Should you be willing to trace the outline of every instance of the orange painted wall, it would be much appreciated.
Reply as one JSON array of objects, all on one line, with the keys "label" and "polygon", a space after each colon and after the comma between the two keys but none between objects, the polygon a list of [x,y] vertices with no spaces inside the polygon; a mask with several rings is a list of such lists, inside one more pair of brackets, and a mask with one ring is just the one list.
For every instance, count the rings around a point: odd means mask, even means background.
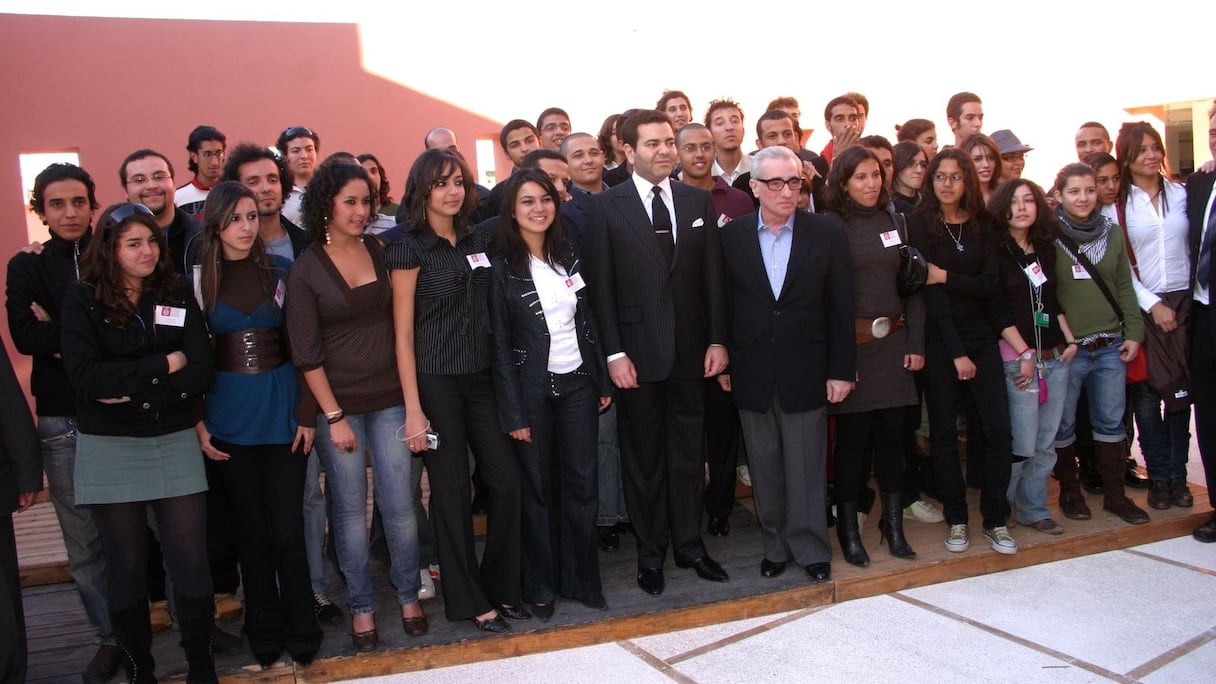
[{"label": "orange painted wall", "polygon": [[[398,201],[411,163],[421,151],[424,132],[439,125],[454,129],[471,164],[475,166],[474,141],[478,136],[496,136],[501,124],[366,72],[361,65],[358,27],[352,25],[122,19],[0,15],[0,67],[7,97],[0,111],[0,220],[9,228],[0,232],[0,255],[4,263],[26,240],[18,157],[23,152],[78,147],[82,166],[95,177],[102,206],[125,198],[117,176],[118,164],[131,151],[148,146],[173,160],[178,186],[190,179],[184,146],[189,131],[198,124],[213,124],[227,135],[230,146],[243,140],[272,145],[279,131],[290,125],[307,125],[321,136],[321,157],[338,150],[375,153],[385,167]],[[28,359],[13,352],[5,319],[2,333],[22,382],[28,377]],[[498,152],[497,178],[510,166]]]}]

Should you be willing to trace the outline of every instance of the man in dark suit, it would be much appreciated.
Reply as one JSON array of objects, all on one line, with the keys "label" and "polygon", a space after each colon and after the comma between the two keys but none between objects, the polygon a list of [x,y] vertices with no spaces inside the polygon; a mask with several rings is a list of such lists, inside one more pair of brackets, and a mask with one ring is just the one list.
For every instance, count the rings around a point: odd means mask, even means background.
[{"label": "man in dark suit", "polygon": [[692,567],[704,580],[727,581],[727,573],[707,554],[699,534],[704,475],[702,444],[703,404],[702,378],[719,374],[727,363],[721,251],[713,204],[708,193],[669,180],[677,158],[674,131],[665,113],[640,109],[619,122],[617,134],[634,169],[631,179],[595,196],[589,206],[584,259],[611,380],[618,389],[620,443],[626,504],[637,538],[639,587],[655,596],[664,589],[663,565],[669,541],[677,567]]},{"label": "man in dark suit", "polygon": [[802,178],[800,159],[786,147],[776,146],[760,150],[753,159],[751,188],[760,201],[760,209],[729,223],[721,229],[731,333],[729,374],[718,379],[732,393],[740,415],[764,546],[761,575],[770,578],[781,574],[790,559],[803,566],[813,583],[829,581],[831,550],[826,517],[826,404],[842,401],[854,387],[856,356],[851,255],[843,225],[837,218],[796,210]]},{"label": "man in dark suit", "polygon": [[[1205,471],[1209,502],[1216,509],[1216,334],[1211,307],[1213,248],[1216,238],[1216,173],[1195,172],[1186,181],[1188,212],[1190,220],[1189,245],[1192,264],[1193,297],[1191,321],[1191,344],[1190,361],[1192,396],[1195,408],[1195,421],[1198,445]],[[1193,538],[1206,543],[1216,543],[1216,512],[1210,519],[1193,530]],[[1209,148],[1216,157],[1216,101],[1209,111]]]}]

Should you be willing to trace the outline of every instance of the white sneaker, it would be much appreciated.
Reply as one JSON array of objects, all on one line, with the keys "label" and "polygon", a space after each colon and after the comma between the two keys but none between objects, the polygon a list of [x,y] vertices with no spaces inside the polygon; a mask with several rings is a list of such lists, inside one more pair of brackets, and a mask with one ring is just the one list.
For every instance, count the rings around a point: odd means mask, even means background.
[{"label": "white sneaker", "polygon": [[949,527],[949,533],[945,541],[945,547],[948,551],[956,553],[961,553],[969,550],[969,539],[968,526],[965,524],[956,524]]},{"label": "white sneaker", "polygon": [[925,523],[939,523],[944,521],[944,516],[940,510],[931,504],[922,500],[918,500],[903,509],[903,518],[906,520],[913,520]]},{"label": "white sneaker", "polygon": [[740,482],[745,486],[751,487],[752,485],[749,468],[747,465],[737,466],[737,476]]},{"label": "white sneaker", "polygon": [[1008,555],[1012,555],[1017,553],[1018,549],[1016,542],[1009,533],[1007,527],[1003,526],[999,526],[989,529],[984,529],[983,534],[984,538],[990,541],[992,549],[997,552]]},{"label": "white sneaker", "polygon": [[418,600],[426,600],[436,597],[436,591],[429,568],[424,568],[420,570],[421,586],[418,595]]}]

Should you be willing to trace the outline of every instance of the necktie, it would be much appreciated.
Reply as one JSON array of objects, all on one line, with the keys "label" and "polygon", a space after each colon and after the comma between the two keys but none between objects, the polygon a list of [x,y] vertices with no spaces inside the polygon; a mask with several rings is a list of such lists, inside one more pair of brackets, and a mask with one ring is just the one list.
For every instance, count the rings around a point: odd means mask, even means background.
[{"label": "necktie", "polygon": [[1212,210],[1202,239],[1197,266],[1197,282],[1211,293],[1210,280],[1210,269],[1213,244],[1216,243],[1216,210]]},{"label": "necktie", "polygon": [[660,250],[666,259],[666,263],[670,266],[674,258],[675,247],[671,221],[668,210],[661,197],[661,186],[657,185],[653,187],[651,212],[653,225]]}]

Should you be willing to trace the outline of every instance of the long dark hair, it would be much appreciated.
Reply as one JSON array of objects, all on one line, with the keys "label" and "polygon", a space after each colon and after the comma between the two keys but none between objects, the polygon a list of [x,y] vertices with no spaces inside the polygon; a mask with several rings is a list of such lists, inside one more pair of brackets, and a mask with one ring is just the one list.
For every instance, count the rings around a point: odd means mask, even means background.
[{"label": "long dark hair", "polygon": [[542,245],[542,258],[551,268],[559,264],[569,271],[573,264],[573,252],[565,238],[560,211],[561,200],[555,187],[544,172],[538,169],[524,169],[510,176],[504,188],[504,210],[500,214],[498,225],[498,235],[512,275],[519,278],[530,279],[529,250],[521,235],[518,222],[514,215],[515,202],[524,185],[530,182],[538,184],[554,203],[554,219],[546,231]]},{"label": "long dark hair", "polygon": [[416,159],[409,172],[402,201],[406,208],[406,216],[410,231],[416,232],[428,227],[426,212],[431,190],[438,182],[446,180],[457,171],[461,172],[465,189],[465,199],[460,211],[453,221],[457,229],[467,224],[469,218],[477,208],[477,200],[473,176],[464,158],[457,151],[446,149],[431,149],[425,151]]},{"label": "long dark hair", "polygon": [[[934,176],[944,161],[951,160],[956,162],[963,177],[964,191],[959,207],[968,214],[969,219],[963,230],[977,231],[987,218],[979,179],[974,164],[967,153],[956,147],[948,147],[938,152],[929,163],[926,172],[926,182],[932,185]],[[928,234],[931,239],[938,240],[948,239],[942,226],[941,203],[936,192],[936,188],[932,186],[922,194],[922,200],[914,213],[928,218],[929,229]]]},{"label": "long dark hair", "polygon": [[[116,255],[122,237],[135,223],[147,227],[160,250],[155,270],[142,282],[142,295],[160,300],[174,300],[181,297],[184,291],[181,279],[174,269],[164,237],[150,210],[141,204],[123,202],[107,207],[98,221],[96,233],[80,259],[81,280],[92,287],[95,299],[105,312],[107,321],[119,330],[126,330],[132,319],[134,310],[128,297],[125,279]],[[115,212],[124,217],[119,222],[113,219]]]},{"label": "long dark hair", "polygon": [[1168,208],[1165,187],[1169,170],[1165,144],[1161,136],[1150,124],[1144,121],[1124,124],[1119,131],[1115,146],[1115,150],[1120,170],[1120,185],[1117,201],[1118,206],[1126,207],[1132,183],[1130,165],[1140,154],[1140,148],[1146,137],[1150,138],[1161,147],[1162,162],[1158,180],[1158,191],[1160,192],[1162,212],[1163,216]]},{"label": "long dark hair", "polygon": [[[256,209],[257,203],[255,195],[247,186],[235,181],[223,181],[215,186],[209,193],[204,205],[200,239],[202,244],[199,250],[201,291],[204,311],[213,311],[218,301],[221,287],[221,270],[220,265],[223,255],[220,234],[229,223],[236,210],[239,200],[245,198],[252,200]],[[259,267],[260,283],[264,295],[270,295],[273,291],[274,282],[273,271],[260,236],[255,236],[249,258]]]},{"label": "long dark hair", "polygon": [[[891,184],[892,192],[896,193],[898,180],[900,172],[912,166],[918,155],[925,157],[927,168],[928,154],[920,145],[912,141],[902,141],[893,146],[893,176]],[[921,188],[915,190],[917,201],[924,188],[924,184],[928,179],[927,174],[922,180]]]},{"label": "long dark hair", "polygon": [[378,205],[382,206],[394,203],[390,194],[391,186],[386,174],[384,167],[375,155],[370,153],[362,153],[356,157],[361,164],[368,161],[372,161],[378,169],[380,182],[377,190],[378,196]]},{"label": "long dark hair", "polygon": [[999,185],[988,202],[987,209],[997,229],[997,239],[1000,244],[1011,244],[1013,240],[1008,231],[1009,223],[1012,217],[1011,203],[1016,191],[1023,186],[1030,189],[1036,209],[1036,219],[1028,231],[1028,239],[1037,252],[1051,250],[1056,232],[1056,225],[1054,214],[1048,206],[1044,192],[1037,184],[1026,179],[1012,179]]},{"label": "long dark hair", "polygon": [[1003,169],[1003,165],[1000,148],[989,136],[981,133],[974,133],[966,138],[960,147],[970,157],[971,150],[978,146],[985,148],[994,155],[994,166],[990,179],[987,184],[989,192],[994,191],[999,184]]},{"label": "long dark hair", "polygon": [[885,187],[885,172],[879,159],[872,151],[858,144],[847,148],[834,159],[826,181],[825,194],[825,201],[828,210],[837,215],[847,224],[853,214],[863,208],[850,197],[847,191],[847,184],[859,165],[866,160],[873,160],[878,164],[878,168],[883,177],[884,183],[881,188],[876,208],[887,207],[888,197]]}]

